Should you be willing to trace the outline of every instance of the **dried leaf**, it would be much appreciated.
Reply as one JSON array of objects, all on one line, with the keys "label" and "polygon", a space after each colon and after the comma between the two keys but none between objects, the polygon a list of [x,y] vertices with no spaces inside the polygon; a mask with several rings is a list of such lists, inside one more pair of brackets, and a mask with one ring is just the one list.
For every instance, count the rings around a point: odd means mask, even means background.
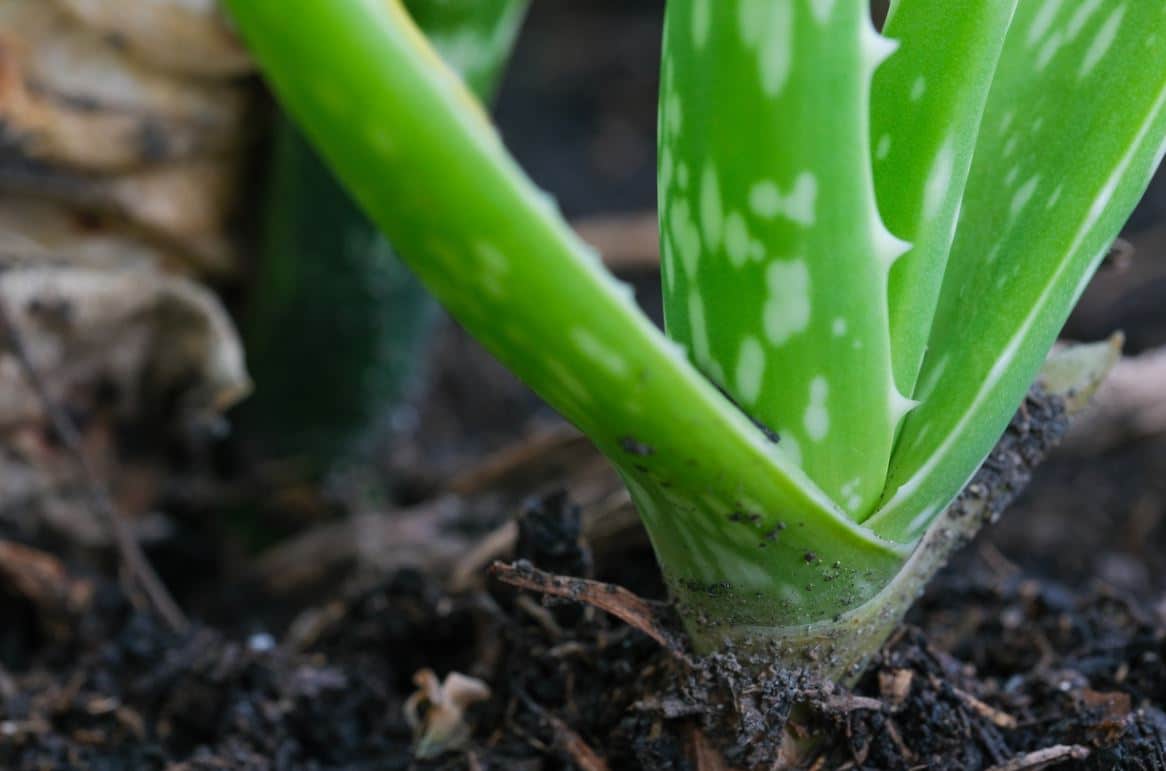
[{"label": "dried leaf", "polygon": [[244,99],[241,87],[173,78],[138,63],[97,34],[80,27],[43,0],[1,0],[0,5],[0,126],[23,155],[80,169],[107,171],[122,170],[148,163],[217,154],[237,144],[243,124]]},{"label": "dried leaf", "polygon": [[237,180],[233,163],[228,159],[207,159],[195,161],[161,164],[117,176],[96,176],[60,169],[16,163],[0,163],[0,188],[14,197],[42,199],[64,205],[69,208],[122,222],[153,242],[164,245],[197,273],[218,276],[231,275],[236,269],[236,254],[225,235],[226,221],[233,207]]},{"label": "dried leaf", "polygon": [[57,0],[57,4],[76,18],[102,35],[124,44],[132,53],[150,63],[178,73],[206,76],[232,76],[245,73],[251,68],[249,57],[232,33],[214,0]]}]

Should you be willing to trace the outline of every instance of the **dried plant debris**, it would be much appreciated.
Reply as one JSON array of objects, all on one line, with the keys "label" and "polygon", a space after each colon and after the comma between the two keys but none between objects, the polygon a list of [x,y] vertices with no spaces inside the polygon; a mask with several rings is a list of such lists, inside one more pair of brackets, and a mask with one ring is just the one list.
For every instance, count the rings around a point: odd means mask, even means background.
[{"label": "dried plant debris", "polygon": [[472,730],[466,719],[466,710],[474,704],[489,699],[491,695],[489,687],[480,680],[455,672],[448,673],[441,681],[431,669],[421,669],[413,677],[418,689],[404,704],[404,714],[414,733],[414,753],[417,758],[427,759],[437,757],[449,751],[459,749],[469,740]]},{"label": "dried plant debris", "polygon": [[98,269],[134,268],[147,270],[160,268],[173,272],[182,272],[185,263],[114,220],[94,213],[82,213],[55,202],[0,195],[0,264],[6,269],[29,267],[62,267],[67,266]]},{"label": "dried plant debris", "polygon": [[[250,388],[241,345],[223,308],[212,294],[190,281],[144,269],[99,270],[73,267],[4,268],[0,262],[0,293],[30,361],[49,388],[51,398],[81,424],[107,464],[116,456],[110,423],[152,425],[152,430],[187,435],[218,425],[220,412],[244,396]],[[12,346],[0,344],[0,481],[5,491],[0,520],[17,519],[20,530],[45,526],[69,531],[70,536],[84,543],[102,542],[106,537],[76,488],[75,468],[52,438],[44,403],[28,379]]]},{"label": "dried plant debris", "polygon": [[[143,271],[102,271],[73,268],[32,268],[0,273],[0,289],[35,364],[62,398],[101,381],[116,387],[123,409],[137,413],[149,399],[177,398],[192,415],[200,411],[220,411],[238,401],[250,388],[244,365],[242,349],[224,309],[210,292],[187,280]],[[38,415],[40,410],[19,381],[5,381],[0,404],[0,426],[16,425]]]},{"label": "dried plant debris", "polygon": [[88,171],[122,171],[147,164],[218,154],[236,146],[242,135],[245,100],[239,86],[213,82],[175,79],[133,59],[93,31],[85,29],[58,10],[56,4],[42,0],[3,0],[0,4],[0,121],[5,139],[24,156]]},{"label": "dried plant debris", "polygon": [[87,26],[144,61],[177,73],[211,77],[233,76],[245,73],[251,69],[250,59],[226,22],[216,0],[56,0],[57,4]]},{"label": "dried plant debris", "polygon": [[19,198],[26,206],[33,202],[60,207],[65,215],[86,222],[104,222],[168,255],[161,262],[182,271],[223,278],[237,272],[237,251],[228,237],[228,221],[236,201],[237,181],[236,166],[221,159],[213,159],[161,164],[119,175],[92,175],[0,156],[0,208]]},{"label": "dried plant debris", "polygon": [[[162,252],[171,258],[151,261],[185,272],[222,278],[235,275],[238,259],[228,228],[249,136],[247,114],[252,95],[250,86],[241,80],[181,75],[133,52],[148,40],[179,58],[204,62],[211,71],[222,61],[226,74],[245,71],[245,59],[225,53],[236,46],[211,2],[89,2],[82,0],[0,0],[0,195],[0,208],[16,208],[9,220],[20,216],[30,200],[52,202],[77,216],[103,220],[128,233],[148,251]],[[128,257],[140,256],[139,244],[127,244]],[[41,234],[52,223],[40,218]]]}]

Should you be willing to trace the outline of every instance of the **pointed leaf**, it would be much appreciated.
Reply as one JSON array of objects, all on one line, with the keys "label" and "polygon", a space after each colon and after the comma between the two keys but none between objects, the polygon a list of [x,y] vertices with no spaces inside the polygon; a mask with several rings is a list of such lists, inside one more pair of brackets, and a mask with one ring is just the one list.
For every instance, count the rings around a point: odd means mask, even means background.
[{"label": "pointed leaf", "polygon": [[871,78],[876,67],[895,47],[872,29],[867,0],[738,0],[670,0],[667,9],[661,91],[659,182],[666,317],[669,335],[686,345],[695,363],[730,394],[747,413],[781,435],[781,449],[854,519],[868,512],[881,492],[897,424],[909,406],[893,384],[887,305],[887,272],[905,246],[885,229],[876,207],[869,151]]},{"label": "pointed leaf", "polygon": [[875,74],[872,114],[875,181],[879,207],[891,232],[912,243],[912,248],[892,268],[890,280],[890,322],[896,382],[903,393],[912,396],[927,344],[984,109],[998,60],[1018,0],[900,0],[884,26],[884,34],[899,43],[899,48]]},{"label": "pointed leaf", "polygon": [[989,451],[1031,383],[1065,319],[1160,162],[1166,133],[1166,51],[1161,32],[1166,21],[1166,3],[1129,0],[1026,0],[1019,5],[993,85],[917,395],[924,403],[907,419],[892,464],[885,506],[866,523],[880,534],[903,542],[917,538],[932,517],[957,493]]}]

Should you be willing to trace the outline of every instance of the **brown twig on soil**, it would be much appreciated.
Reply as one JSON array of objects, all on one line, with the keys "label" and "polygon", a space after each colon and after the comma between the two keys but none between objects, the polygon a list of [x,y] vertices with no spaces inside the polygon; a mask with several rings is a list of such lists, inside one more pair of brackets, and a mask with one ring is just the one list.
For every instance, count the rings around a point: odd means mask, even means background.
[{"label": "brown twig on soil", "polygon": [[554,747],[566,755],[583,771],[609,771],[609,767],[604,758],[597,753],[581,736],[567,725],[564,721],[545,709],[525,693],[520,693],[523,703],[549,725],[553,733]]},{"label": "brown twig on soil", "polygon": [[[1008,730],[1015,729],[1019,723],[1015,717],[991,706],[967,692],[959,688],[953,686],[950,690],[964,705],[981,717],[989,721],[999,728]],[[942,689],[943,684],[937,677],[931,676],[931,683],[937,690]]]},{"label": "brown twig on soil", "polygon": [[513,564],[495,562],[490,569],[491,574],[503,582],[516,587],[593,606],[610,614],[650,637],[678,658],[688,660],[683,644],[661,619],[659,613],[652,603],[615,584],[552,574],[536,569],[523,559]]},{"label": "brown twig on soil", "polygon": [[1057,745],[1018,756],[1002,764],[992,767],[986,771],[1033,771],[1069,760],[1081,760],[1087,758],[1090,754],[1090,749],[1081,745]]},{"label": "brown twig on soil", "polygon": [[79,432],[71,419],[53,399],[44,380],[32,360],[24,340],[16,326],[5,297],[0,292],[0,341],[6,343],[40,402],[54,432],[77,464],[83,484],[92,501],[94,510],[110,530],[127,575],[128,593],[132,599],[136,599],[135,585],[145,596],[150,605],[174,632],[184,632],[188,627],[188,621],[155,572],[135,539],[115,508],[106,488],[85,452]]}]

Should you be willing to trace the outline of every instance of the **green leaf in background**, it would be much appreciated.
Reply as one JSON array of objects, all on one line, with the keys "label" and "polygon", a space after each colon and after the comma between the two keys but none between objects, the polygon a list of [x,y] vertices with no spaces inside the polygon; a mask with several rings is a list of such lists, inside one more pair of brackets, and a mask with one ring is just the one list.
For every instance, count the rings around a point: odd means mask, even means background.
[{"label": "green leaf in background", "polygon": [[[281,116],[276,123],[265,198],[266,214],[262,236],[262,260],[247,327],[247,355],[258,385],[256,395],[243,408],[243,426],[269,456],[297,458],[314,471],[325,472],[340,464],[364,461],[392,435],[390,420],[422,376],[422,367],[437,306],[292,122]],[[461,74],[471,91],[484,101],[492,99],[530,0],[409,0],[408,9],[441,57]]]},{"label": "green leaf in background", "polygon": [[907,246],[886,230],[876,205],[870,158],[870,95],[873,72],[895,47],[872,28],[868,0],[811,3],[798,0],[672,0],[667,7],[661,91],[659,181],[666,320],[669,335],[685,344],[695,363],[747,412],[780,435],[780,449],[854,520],[867,515],[881,494],[897,426],[912,404],[894,385],[888,315],[888,271]]},{"label": "green leaf in background", "polygon": [[1166,131],[1166,3],[1123,0],[1021,0],[1010,30],[989,98],[916,397],[924,403],[907,419],[893,458],[884,507],[866,523],[880,535],[905,543],[918,538],[932,518],[957,494],[992,447],[1029,386],[1067,316],[1160,163]]},{"label": "green leaf in background", "polygon": [[900,42],[899,49],[876,71],[872,109],[872,143],[878,205],[892,233],[912,243],[912,249],[896,262],[891,272],[889,295],[892,349],[896,382],[903,393],[912,396],[927,344],[984,109],[992,81],[1017,0],[899,0],[887,20],[883,34]]}]

